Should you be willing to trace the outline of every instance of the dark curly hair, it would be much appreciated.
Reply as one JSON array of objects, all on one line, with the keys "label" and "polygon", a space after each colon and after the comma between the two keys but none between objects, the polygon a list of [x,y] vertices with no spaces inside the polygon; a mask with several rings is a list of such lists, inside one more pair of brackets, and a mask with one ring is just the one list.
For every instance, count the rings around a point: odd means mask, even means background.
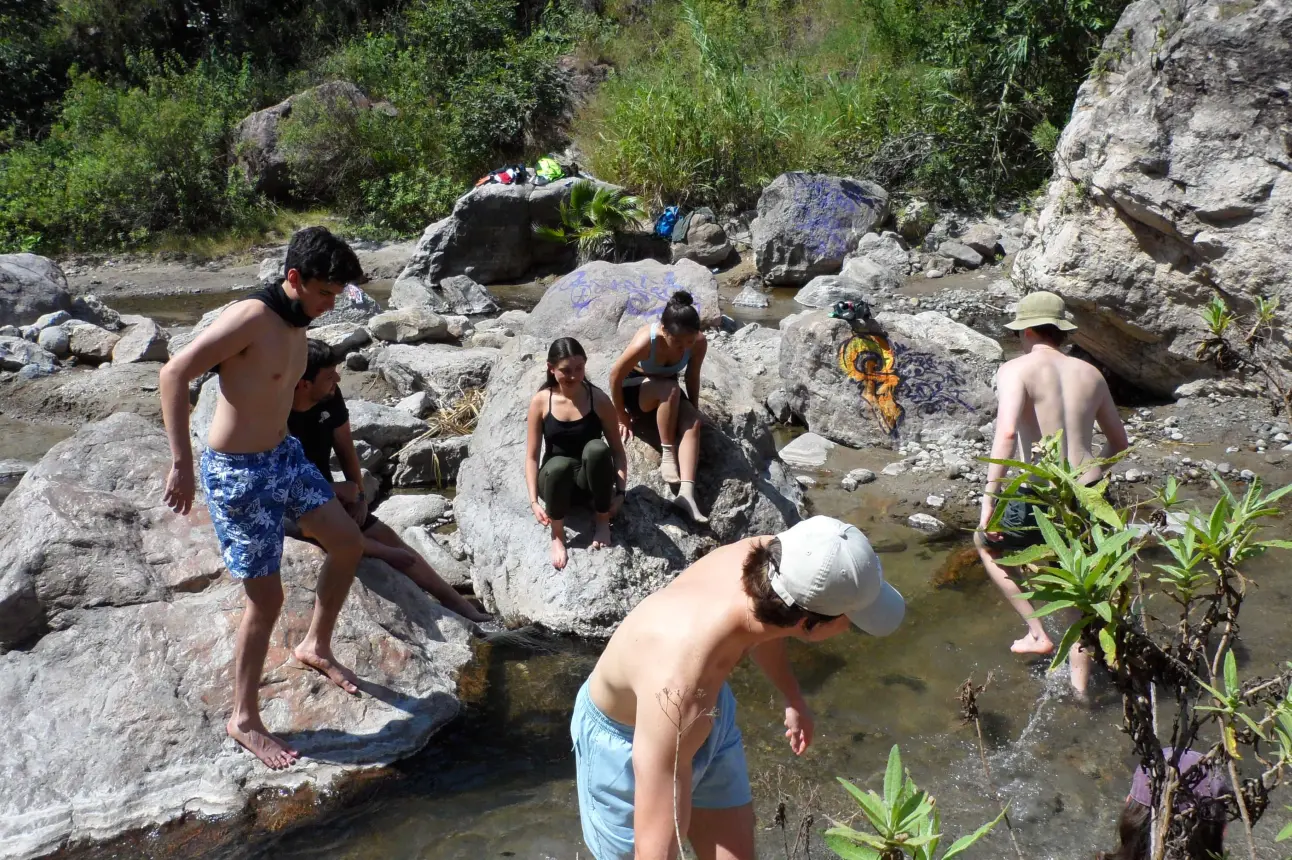
[{"label": "dark curly hair", "polygon": [[297,271],[303,284],[313,280],[320,280],[330,284],[344,284],[357,283],[363,279],[363,270],[355,253],[345,242],[323,227],[317,226],[303,229],[294,234],[289,245],[284,266],[284,275],[293,268]]}]

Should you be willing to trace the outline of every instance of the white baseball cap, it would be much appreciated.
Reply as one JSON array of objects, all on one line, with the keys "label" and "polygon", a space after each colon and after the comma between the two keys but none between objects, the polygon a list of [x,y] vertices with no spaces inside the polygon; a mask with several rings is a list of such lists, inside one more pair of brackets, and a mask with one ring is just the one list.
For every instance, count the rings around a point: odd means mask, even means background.
[{"label": "white baseball cap", "polygon": [[854,526],[827,516],[814,516],[777,535],[782,551],[779,569],[773,572],[770,582],[773,589],[786,604],[828,616],[846,615],[855,626],[872,635],[885,637],[895,631],[905,616],[905,604],[902,595],[884,580],[880,561],[864,534]]}]

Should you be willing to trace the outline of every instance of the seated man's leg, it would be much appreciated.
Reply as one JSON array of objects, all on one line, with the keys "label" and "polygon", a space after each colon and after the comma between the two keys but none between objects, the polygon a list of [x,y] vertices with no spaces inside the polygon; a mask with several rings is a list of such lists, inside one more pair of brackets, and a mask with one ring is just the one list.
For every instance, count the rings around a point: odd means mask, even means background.
[{"label": "seated man's leg", "polygon": [[296,520],[302,532],[319,543],[327,553],[317,581],[315,609],[305,639],[295,648],[294,655],[303,663],[319,671],[347,692],[357,694],[356,675],[337,661],[332,650],[332,636],[339,613],[353,581],[357,567],[362,557],[362,536],[356,523],[333,493],[331,485],[307,459],[294,437],[288,437],[293,449],[283,465],[289,489],[287,514]]},{"label": "seated man's leg", "polygon": [[472,621],[483,622],[492,620],[491,616],[475,608],[470,602],[442,579],[426,560],[405,543],[391,527],[375,519],[364,533],[364,555],[390,561],[390,550],[397,550],[412,557],[405,565],[391,564],[404,573],[416,584],[450,610]]}]

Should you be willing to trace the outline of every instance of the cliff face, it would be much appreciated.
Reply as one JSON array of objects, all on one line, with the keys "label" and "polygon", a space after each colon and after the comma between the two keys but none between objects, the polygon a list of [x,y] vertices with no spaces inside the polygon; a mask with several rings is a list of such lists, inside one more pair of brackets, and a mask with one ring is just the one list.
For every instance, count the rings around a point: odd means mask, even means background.
[{"label": "cliff face", "polygon": [[[1107,41],[1095,71],[1081,89],[1056,154],[1055,174],[1037,224],[1038,239],[1018,257],[1013,277],[1026,288],[1051,290],[1065,296],[1080,326],[1076,341],[1127,379],[1155,393],[1169,395],[1177,386],[1214,373],[1194,356],[1206,330],[1199,310],[1217,294],[1239,315],[1252,311],[1254,297],[1277,297],[1292,266],[1292,73],[1292,6],[1281,0],[1140,0],[1129,6]],[[1292,368],[1292,354],[1286,349],[1292,294],[1282,302],[1275,328],[1283,342],[1274,350],[1287,368]]]}]

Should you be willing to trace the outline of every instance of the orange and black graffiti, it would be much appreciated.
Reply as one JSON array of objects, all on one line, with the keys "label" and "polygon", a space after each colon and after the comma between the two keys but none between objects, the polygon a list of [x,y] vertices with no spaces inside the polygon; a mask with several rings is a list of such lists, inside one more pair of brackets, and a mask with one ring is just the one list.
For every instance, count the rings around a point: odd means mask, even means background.
[{"label": "orange and black graffiti", "polygon": [[860,383],[862,396],[872,407],[879,422],[887,433],[894,434],[900,425],[904,412],[896,397],[901,380],[895,368],[896,358],[893,348],[887,337],[877,334],[857,334],[844,344],[839,354],[839,364],[844,373]]},{"label": "orange and black graffiti", "polygon": [[896,437],[909,408],[922,415],[976,410],[965,400],[964,389],[965,381],[959,368],[943,357],[894,343],[885,335],[872,333],[855,333],[839,350],[839,365],[844,374],[859,384],[861,396],[871,407],[876,419],[886,433]]}]

